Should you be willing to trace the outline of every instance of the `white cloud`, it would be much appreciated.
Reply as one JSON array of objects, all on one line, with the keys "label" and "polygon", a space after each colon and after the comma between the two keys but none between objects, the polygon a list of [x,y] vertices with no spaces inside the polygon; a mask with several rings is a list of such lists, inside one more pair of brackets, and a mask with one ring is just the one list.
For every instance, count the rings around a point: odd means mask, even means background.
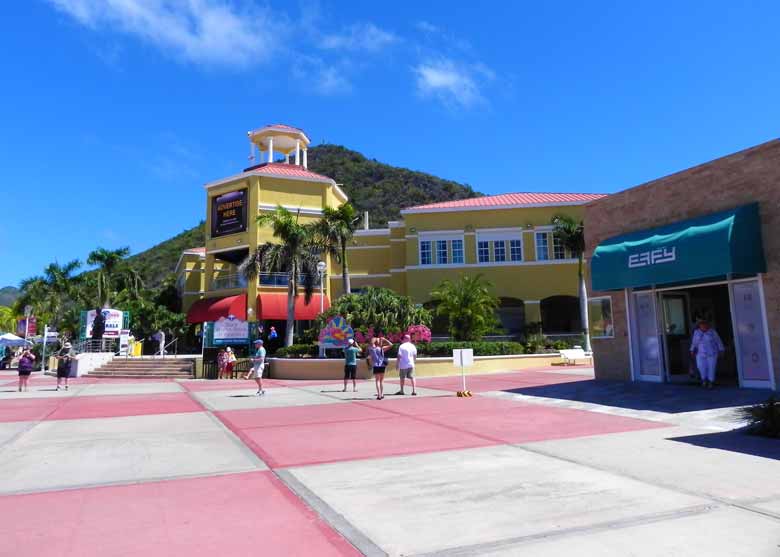
[{"label": "white cloud", "polygon": [[440,32],[440,28],[428,21],[422,20],[415,23],[415,27],[420,31],[431,34]]},{"label": "white cloud", "polygon": [[239,6],[233,2],[218,0],[49,0],[55,7],[81,24],[96,31],[120,31],[140,38],[170,52],[174,56],[196,63],[214,65],[244,67],[269,60],[274,54],[286,27],[283,18],[274,18],[267,9],[245,5]]},{"label": "white cloud", "polygon": [[456,105],[466,108],[485,102],[480,89],[481,82],[493,79],[493,72],[483,64],[459,64],[449,58],[439,58],[439,59],[422,62],[413,68],[416,78],[417,91],[423,96],[436,98],[445,104],[451,106]]},{"label": "white cloud", "polygon": [[344,61],[331,64],[318,57],[306,56],[300,56],[292,68],[292,75],[300,82],[305,84],[312,91],[319,94],[329,96],[350,93],[352,89],[352,84],[349,75],[349,69]]},{"label": "white cloud", "polygon": [[349,93],[352,89],[351,83],[341,70],[335,67],[328,67],[320,70],[316,76],[315,87],[319,93],[326,95]]},{"label": "white cloud", "polygon": [[397,42],[399,39],[395,34],[381,29],[372,23],[356,23],[344,29],[341,33],[335,34],[325,35],[320,43],[320,48],[328,50],[343,50],[377,52]]}]

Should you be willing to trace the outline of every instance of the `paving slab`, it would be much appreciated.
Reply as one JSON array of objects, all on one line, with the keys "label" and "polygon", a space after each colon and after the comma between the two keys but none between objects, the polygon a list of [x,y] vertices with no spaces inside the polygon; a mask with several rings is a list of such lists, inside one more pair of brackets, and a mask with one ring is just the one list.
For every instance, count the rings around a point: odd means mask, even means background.
[{"label": "paving slab", "polygon": [[485,557],[507,557],[519,555],[526,557],[568,557],[574,555],[609,557],[700,557],[706,555],[736,557],[768,557],[780,554],[780,521],[734,508],[717,508],[708,512],[696,513],[631,525],[615,525],[588,531],[581,531],[544,540],[520,540],[516,543],[508,542],[474,548],[466,548],[446,554],[452,557],[462,557],[479,555]]},{"label": "paving slab", "polygon": [[170,381],[164,382],[152,382],[146,381],[140,382],[125,382],[119,383],[114,380],[110,382],[102,382],[88,385],[80,389],[77,393],[81,396],[123,395],[142,394],[150,394],[184,392],[182,388],[178,383]]},{"label": "paving slab", "polygon": [[21,433],[29,429],[33,426],[35,422],[29,422],[13,421],[15,422],[0,423],[0,451],[4,445]]},{"label": "paving slab", "polygon": [[194,397],[208,408],[214,411],[222,411],[257,408],[275,408],[279,407],[342,403],[346,402],[337,398],[305,390],[281,387],[267,390],[265,395],[260,397],[255,396],[256,386],[247,385],[245,389],[199,391],[192,393]]},{"label": "paving slab", "polygon": [[131,485],[0,497],[0,538],[4,547],[16,557],[76,557],[184,555],[198,557],[259,555],[285,557],[289,556],[356,557],[361,554],[309,509],[269,472],[256,472],[207,478],[198,478]]},{"label": "paving slab", "polygon": [[[521,371],[521,372],[486,374],[467,376],[467,389],[475,393],[516,389],[568,383],[587,381],[591,378],[575,374],[558,374],[541,371]],[[429,388],[451,391],[462,391],[462,378],[454,375],[442,377],[418,377],[418,385]],[[390,378],[386,381],[397,384],[398,378]]]},{"label": "paving slab", "polygon": [[[94,396],[81,396],[71,399],[56,408],[44,417],[48,420],[64,420],[129,416],[194,412],[202,412],[203,408],[186,393],[166,393],[162,394],[128,395]],[[0,418],[2,415],[2,407],[0,407]]]},{"label": "paving slab", "polygon": [[18,400],[48,398],[60,398],[75,397],[89,385],[74,385],[69,387],[69,390],[56,391],[56,383],[46,384],[39,384],[31,384],[28,391],[22,392],[18,392],[15,385],[11,386],[8,385],[0,386],[0,403],[6,400]]},{"label": "paving slab", "polygon": [[289,471],[323,501],[390,555],[409,555],[432,552],[449,555],[451,549],[534,535],[544,535],[623,519],[700,508],[706,505],[706,500],[664,489],[606,472],[535,454],[510,446],[493,446],[477,449],[441,452],[375,460],[294,468]]},{"label": "paving slab", "polygon": [[66,398],[61,397],[51,398],[23,398],[9,399],[0,401],[0,422],[31,421],[41,420],[47,417],[63,404],[67,400],[74,400],[70,397]]},{"label": "paving slab", "polygon": [[[330,396],[340,400],[357,402],[376,401],[376,391],[374,383],[358,384],[358,392],[352,391],[351,383],[346,393],[343,390],[343,384],[325,385],[320,384],[316,385],[301,386],[296,388],[307,392]],[[408,386],[405,388],[406,395],[395,395],[398,390],[397,384],[393,385],[387,384],[385,390],[385,398],[382,402],[397,399],[410,399],[430,397],[452,396],[451,392],[418,386],[416,391],[417,395],[413,397]]]},{"label": "paving slab", "polygon": [[58,420],[39,423],[0,451],[0,493],[8,493],[98,485],[107,483],[128,482],[254,470],[265,467],[219,423],[206,413],[187,413],[80,420]]},{"label": "paving slab", "polygon": [[709,432],[678,427],[670,427],[595,437],[542,442],[526,445],[529,449],[659,484],[730,501],[746,502],[757,499],[780,498],[780,445],[776,440],[747,435],[741,432]]},{"label": "paving slab", "polygon": [[750,504],[752,508],[758,509],[764,512],[771,513],[780,519],[780,498],[768,501],[762,501]]},{"label": "paving slab", "polygon": [[224,422],[229,424],[231,428],[243,429],[328,423],[341,423],[348,427],[350,422],[377,419],[389,419],[388,413],[379,409],[357,404],[319,404],[310,406],[296,406],[272,408],[258,408],[220,412],[216,415]]},{"label": "paving slab", "polygon": [[343,423],[335,422],[315,423],[287,426],[232,429],[265,462],[273,468],[278,468],[362,459],[375,459],[390,456],[490,445],[496,442],[475,435],[434,424],[420,421],[410,417],[387,414],[384,420],[380,418]]}]

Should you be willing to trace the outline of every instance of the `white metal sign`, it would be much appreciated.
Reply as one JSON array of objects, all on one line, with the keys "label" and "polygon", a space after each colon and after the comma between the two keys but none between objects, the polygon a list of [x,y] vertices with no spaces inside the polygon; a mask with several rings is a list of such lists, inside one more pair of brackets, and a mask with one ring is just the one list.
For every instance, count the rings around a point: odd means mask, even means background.
[{"label": "white metal sign", "polygon": [[453,362],[455,366],[463,367],[472,366],[474,362],[473,349],[453,349]]}]

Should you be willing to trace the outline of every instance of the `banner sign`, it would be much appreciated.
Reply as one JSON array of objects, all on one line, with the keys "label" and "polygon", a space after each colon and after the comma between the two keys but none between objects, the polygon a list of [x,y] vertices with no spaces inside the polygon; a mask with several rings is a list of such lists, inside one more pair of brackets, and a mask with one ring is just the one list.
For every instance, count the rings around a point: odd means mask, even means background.
[{"label": "banner sign", "polygon": [[[102,338],[119,338],[121,330],[127,328],[129,324],[129,312],[113,309],[104,309],[100,311],[105,320],[105,330]],[[82,312],[82,338],[92,338],[92,328],[96,313],[95,309],[90,311]]]},{"label": "banner sign", "polygon": [[320,331],[319,338],[319,343],[320,347],[329,348],[342,348],[347,346],[349,339],[354,338],[354,332],[352,328],[343,317],[337,315],[328,320],[324,328]]},{"label": "banner sign", "polygon": [[217,237],[246,231],[247,224],[248,189],[243,189],[217,196],[212,198],[211,215],[211,237]]},{"label": "banner sign", "polygon": [[[23,318],[17,321],[17,336],[23,337],[28,336],[33,336],[37,334],[37,319],[35,316],[31,316],[28,318]],[[27,332],[25,336],[25,328]]]},{"label": "banner sign", "polygon": [[247,344],[249,341],[249,322],[241,320],[230,314],[227,318],[222,317],[217,321],[213,323],[213,345],[240,344]]}]

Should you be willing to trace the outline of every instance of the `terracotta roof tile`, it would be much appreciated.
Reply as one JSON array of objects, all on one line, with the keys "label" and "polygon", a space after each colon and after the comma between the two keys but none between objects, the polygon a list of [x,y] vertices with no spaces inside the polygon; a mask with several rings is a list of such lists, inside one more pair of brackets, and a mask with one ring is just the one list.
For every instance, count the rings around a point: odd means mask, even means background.
[{"label": "terracotta roof tile", "polygon": [[266,163],[245,169],[245,172],[252,172],[262,174],[281,176],[287,176],[299,178],[310,178],[320,180],[332,180],[329,177],[316,173],[297,165],[284,163]]},{"label": "terracotta roof tile", "polygon": [[510,193],[451,201],[416,206],[405,209],[403,211],[461,209],[468,209],[487,208],[503,206],[524,206],[566,204],[584,204],[605,197],[605,194],[563,193],[552,193],[520,192],[518,193]]}]

